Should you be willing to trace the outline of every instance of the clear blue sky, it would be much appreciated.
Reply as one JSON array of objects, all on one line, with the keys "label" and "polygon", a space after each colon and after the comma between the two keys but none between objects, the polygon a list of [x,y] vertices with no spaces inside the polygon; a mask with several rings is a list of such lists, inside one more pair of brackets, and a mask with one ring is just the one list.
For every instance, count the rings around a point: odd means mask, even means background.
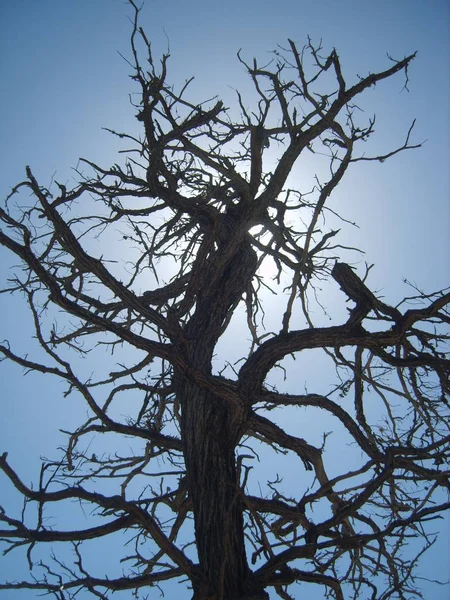
[{"label": "clear blue sky", "polygon": [[[392,304],[408,293],[401,281],[405,277],[429,291],[449,285],[450,263],[449,107],[450,103],[450,3],[446,0],[297,0],[257,1],[231,0],[225,2],[168,0],[164,2],[147,0],[141,14],[142,23],[153,43],[156,56],[170,45],[169,79],[180,82],[194,74],[193,92],[201,99],[218,94],[229,106],[233,100],[231,89],[249,84],[235,54],[241,47],[244,58],[263,57],[289,37],[301,46],[309,34],[314,42],[322,39],[325,50],[337,49],[348,81],[389,65],[386,53],[398,59],[418,50],[410,71],[409,93],[402,91],[404,80],[400,76],[369,91],[361,102],[368,114],[377,113],[376,135],[381,148],[388,149],[402,141],[413,118],[418,118],[413,141],[428,140],[421,150],[402,154],[383,164],[356,165],[337,191],[333,202],[346,217],[357,222],[361,228],[342,232],[348,237],[340,241],[365,249],[368,263],[376,263],[371,282]],[[80,155],[106,166],[116,160],[117,141],[100,128],[108,127],[121,131],[137,128],[133,110],[129,104],[129,94],[137,91],[128,77],[130,70],[117,51],[129,57],[130,9],[124,0],[3,0],[0,4],[0,115],[0,192],[4,198],[12,186],[24,177],[24,166],[29,164],[42,185],[49,185],[52,178],[69,183]],[[34,376],[23,377],[22,371],[4,363],[0,365],[2,414],[12,415],[0,421],[0,453],[6,449],[27,480],[37,476],[38,455],[54,456],[54,447],[61,442],[57,431],[84,417],[83,409],[62,403],[60,385]],[[7,302],[1,314],[0,338],[14,335],[25,343],[29,334],[22,308]],[[448,564],[450,531],[447,520],[442,526],[444,537],[424,562],[423,574],[443,577]],[[448,597],[448,589],[427,587],[427,597],[443,600]],[[31,593],[0,592],[1,598],[33,598]],[[4,253],[0,253],[0,272],[3,277],[7,263]],[[9,568],[14,569],[14,560],[8,559]]]}]

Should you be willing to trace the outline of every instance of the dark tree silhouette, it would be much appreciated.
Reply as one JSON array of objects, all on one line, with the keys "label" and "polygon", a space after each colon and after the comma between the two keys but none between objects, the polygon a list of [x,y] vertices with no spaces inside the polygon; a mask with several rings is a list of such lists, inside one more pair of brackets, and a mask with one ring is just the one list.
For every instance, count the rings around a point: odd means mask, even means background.
[{"label": "dark tree silhouette", "polygon": [[[38,484],[27,486],[4,452],[0,459],[3,481],[23,496],[26,510],[0,512],[2,545],[8,551],[26,548],[31,574],[22,581],[9,581],[4,573],[0,590],[40,590],[60,599],[76,598],[80,590],[102,599],[119,590],[134,590],[134,597],[147,597],[150,588],[173,578],[192,587],[194,600],[264,599],[270,589],[287,600],[291,584],[315,583],[331,598],[412,598],[417,593],[413,569],[419,556],[432,542],[425,523],[449,508],[449,381],[448,334],[450,293],[444,289],[427,295],[418,290],[395,307],[377,298],[366,280],[344,261],[337,231],[325,224],[326,202],[353,162],[385,160],[399,152],[420,146],[409,141],[414,123],[399,147],[372,157],[357,151],[373,133],[374,119],[362,124],[355,102],[365,90],[403,72],[408,84],[408,68],[415,55],[392,61],[387,69],[346,84],[335,49],[327,57],[310,40],[301,51],[290,39],[265,66],[239,58],[253,82],[256,100],[250,109],[238,91],[235,111],[213,98],[202,103],[188,101],[188,82],[179,90],[167,83],[168,54],[156,62],[138,19],[139,10],[132,0],[134,17],[131,46],[132,77],[140,89],[137,113],[143,136],[112,132],[131,145],[122,164],[105,168],[84,159],[89,176],[79,169],[80,181],[72,190],[55,181],[53,192],[40,185],[28,166],[25,180],[14,187],[1,211],[0,243],[20,262],[3,289],[27,300],[40,350],[16,351],[13,339],[0,345],[2,356],[29,370],[52,375],[68,383],[66,395],[79,395],[87,404],[88,420],[67,434],[68,444],[60,461],[44,461]],[[321,348],[335,365],[336,381],[327,395],[282,393],[269,384],[268,375],[285,357]],[[308,441],[308,430],[299,420],[290,434],[277,423],[277,408],[302,407],[325,415],[353,441],[355,462],[337,461],[330,476],[324,448]],[[296,497],[287,496],[279,479],[255,484],[250,462],[264,448],[298,457]],[[321,279],[337,282],[340,298],[351,301],[347,319],[327,327],[315,326],[309,307]],[[84,551],[95,539],[122,539],[125,563],[117,566],[117,577],[101,578],[85,566]],[[214,353],[234,314],[245,315],[248,328],[237,341],[242,360],[218,373],[213,368]],[[288,179],[295,165],[310,153],[322,154],[329,164],[310,190],[291,189]],[[88,521],[87,527],[58,522],[58,528],[46,526],[54,508],[79,501]],[[269,287],[279,295],[279,332],[265,331],[262,318]],[[89,358],[91,376],[80,359],[106,349],[112,353],[106,376],[103,361]],[[48,560],[35,565],[36,547],[53,543]],[[73,565],[57,549],[69,544],[75,550]],[[271,260],[277,272],[272,282],[264,276],[264,265]],[[267,146],[278,153],[275,167],[267,168]],[[143,63],[139,43],[147,52]],[[124,437],[134,449],[127,453]]]}]

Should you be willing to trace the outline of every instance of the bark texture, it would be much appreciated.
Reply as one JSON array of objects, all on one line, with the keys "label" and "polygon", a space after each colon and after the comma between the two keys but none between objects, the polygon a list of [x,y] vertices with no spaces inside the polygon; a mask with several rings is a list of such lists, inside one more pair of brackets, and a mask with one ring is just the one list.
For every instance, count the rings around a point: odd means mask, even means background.
[{"label": "bark texture", "polygon": [[[189,493],[192,502],[201,579],[194,587],[196,600],[210,597],[219,600],[240,598],[249,591],[249,571],[245,549],[242,494],[236,460],[236,447],[245,429],[248,411],[244,403],[232,406],[181,374],[175,376],[175,390],[181,406],[181,433]],[[218,249],[204,265],[194,313],[185,327],[186,341],[186,353],[189,363],[206,376],[211,374],[212,354],[226,322],[254,275],[257,264],[256,254],[247,239],[240,241],[235,229],[236,220],[225,215],[218,222]]]},{"label": "bark texture", "polygon": [[[182,408],[181,430],[189,493],[191,499],[195,525],[199,563],[204,576],[209,585],[208,594],[215,598],[231,599],[240,597],[245,593],[249,573],[244,543],[242,494],[236,464],[235,448],[243,423],[237,422],[232,410],[228,408],[217,398],[185,380],[176,385],[180,395]],[[201,590],[197,588],[195,598],[203,598],[205,580]]]}]

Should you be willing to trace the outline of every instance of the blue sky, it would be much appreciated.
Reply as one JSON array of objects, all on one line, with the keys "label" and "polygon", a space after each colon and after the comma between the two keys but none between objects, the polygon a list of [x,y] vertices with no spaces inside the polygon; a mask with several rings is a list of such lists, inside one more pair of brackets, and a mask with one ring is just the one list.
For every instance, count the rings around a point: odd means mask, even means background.
[{"label": "blue sky", "polygon": [[[356,165],[334,194],[333,205],[346,217],[357,222],[361,228],[343,228],[344,243],[365,249],[363,260],[376,265],[372,272],[372,285],[393,304],[409,292],[402,283],[403,277],[430,291],[448,285],[450,246],[449,117],[450,95],[450,4],[445,0],[324,0],[320,2],[309,0],[260,2],[231,0],[225,2],[169,0],[165,2],[147,0],[140,16],[157,55],[170,47],[169,77],[176,83],[195,75],[192,92],[199,100],[218,94],[229,106],[234,101],[232,88],[246,88],[249,80],[235,57],[240,48],[245,58],[263,58],[290,37],[301,47],[308,34],[316,43],[322,38],[325,51],[336,47],[348,81],[390,65],[386,53],[398,59],[418,50],[410,71],[409,93],[402,91],[404,80],[401,75],[370,90],[361,101],[368,116],[377,112],[376,142],[382,150],[402,142],[413,119],[417,118],[413,142],[427,140],[422,149],[402,154],[383,164]],[[129,67],[117,52],[129,57],[130,9],[124,0],[18,0],[0,3],[0,103],[1,125],[0,192],[3,198],[24,175],[24,166],[29,164],[41,184],[49,185],[53,176],[69,185],[80,155],[106,166],[116,160],[117,141],[100,128],[108,127],[121,131],[136,130],[137,125],[128,95],[137,91],[128,77]],[[83,407],[61,401],[61,385],[34,375],[23,376],[22,371],[4,363],[0,365],[2,413],[12,415],[0,422],[0,451],[8,450],[16,465],[30,479],[38,474],[36,456],[49,456],[61,440],[57,430],[84,416]],[[26,347],[29,334],[27,316],[21,307],[6,300],[1,316],[2,326],[0,337],[15,336]],[[424,562],[423,571],[430,577],[444,576],[449,557],[450,530],[447,519],[441,528],[446,534]],[[436,600],[447,598],[448,589],[427,588]],[[31,594],[0,592],[1,598],[32,598]],[[3,251],[0,255],[0,274],[4,275],[8,262]],[[314,374],[308,386],[314,389]]]}]

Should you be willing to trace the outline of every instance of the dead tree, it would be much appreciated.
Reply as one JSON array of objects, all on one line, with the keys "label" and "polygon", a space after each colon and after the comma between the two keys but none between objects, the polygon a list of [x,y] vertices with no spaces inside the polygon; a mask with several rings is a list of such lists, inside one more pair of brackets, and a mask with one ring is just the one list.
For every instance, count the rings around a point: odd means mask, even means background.
[{"label": "dead tree", "polygon": [[[13,339],[0,345],[2,356],[29,370],[60,378],[67,383],[66,395],[83,397],[90,415],[69,434],[65,453],[58,461],[44,463],[38,485],[27,486],[4,452],[1,456],[2,486],[11,485],[22,495],[28,511],[0,512],[0,537],[7,552],[26,548],[32,577],[10,582],[4,574],[0,590],[26,589],[47,592],[59,599],[75,598],[80,590],[103,599],[120,590],[133,590],[136,598],[170,579],[188,582],[195,600],[264,599],[270,589],[286,600],[292,583],[322,585],[327,598],[413,598],[415,588],[412,568],[419,554],[432,543],[425,523],[449,508],[449,359],[448,355],[449,291],[417,292],[395,307],[379,300],[359,275],[339,258],[338,232],[325,226],[326,202],[351,165],[362,160],[382,161],[421,144],[411,144],[412,125],[400,147],[372,157],[357,150],[373,133],[374,120],[361,124],[355,102],[369,88],[403,72],[407,82],[413,54],[349,85],[344,79],[335,49],[327,57],[309,41],[301,51],[292,40],[265,66],[239,58],[252,80],[257,99],[250,110],[239,92],[235,110],[215,99],[199,104],[188,99],[188,83],[179,91],[167,82],[168,55],[155,62],[146,36],[138,22],[138,7],[130,0],[134,13],[130,66],[141,96],[135,107],[143,135],[112,132],[130,145],[123,163],[104,168],[87,160],[74,189],[55,182],[53,191],[41,185],[27,166],[25,180],[14,187],[1,211],[0,243],[20,262],[3,289],[28,301],[39,348],[17,349]],[[342,464],[340,474],[329,476],[325,448],[311,443],[300,421],[292,435],[271,418],[281,406],[320,409],[342,427],[357,449],[358,467]],[[321,348],[334,363],[338,378],[327,395],[282,393],[270,386],[267,376],[285,357]],[[260,494],[250,472],[255,443],[298,457],[296,497],[287,497],[273,480]],[[346,321],[326,327],[315,326],[308,308],[318,280],[333,277],[353,306]],[[123,532],[125,566],[117,564],[117,576],[105,578],[85,569],[82,553],[90,541]],[[242,333],[242,360],[232,369],[215,372],[212,357],[233,316],[245,313],[248,331]],[[287,181],[296,164],[312,152],[327,155],[330,170],[309,190],[290,189]],[[70,499],[81,502],[88,521],[86,528],[71,529],[70,521],[50,529],[44,524],[53,507]],[[262,320],[265,285],[281,293],[279,332],[264,331]],[[63,564],[57,553],[47,564],[34,564],[35,546],[73,544],[74,565]],[[133,453],[88,451],[91,440],[99,449],[105,437],[134,440]],[[90,358],[94,375],[87,376],[77,358],[96,355],[107,347],[113,358],[107,374]],[[278,273],[273,282],[264,279],[264,263],[273,260]],[[304,327],[292,327],[292,314],[302,306]],[[275,168],[267,168],[268,145],[278,153]],[[403,552],[413,535],[415,553]],[[117,243],[121,254],[107,258]],[[147,54],[141,61],[139,43]]]}]

